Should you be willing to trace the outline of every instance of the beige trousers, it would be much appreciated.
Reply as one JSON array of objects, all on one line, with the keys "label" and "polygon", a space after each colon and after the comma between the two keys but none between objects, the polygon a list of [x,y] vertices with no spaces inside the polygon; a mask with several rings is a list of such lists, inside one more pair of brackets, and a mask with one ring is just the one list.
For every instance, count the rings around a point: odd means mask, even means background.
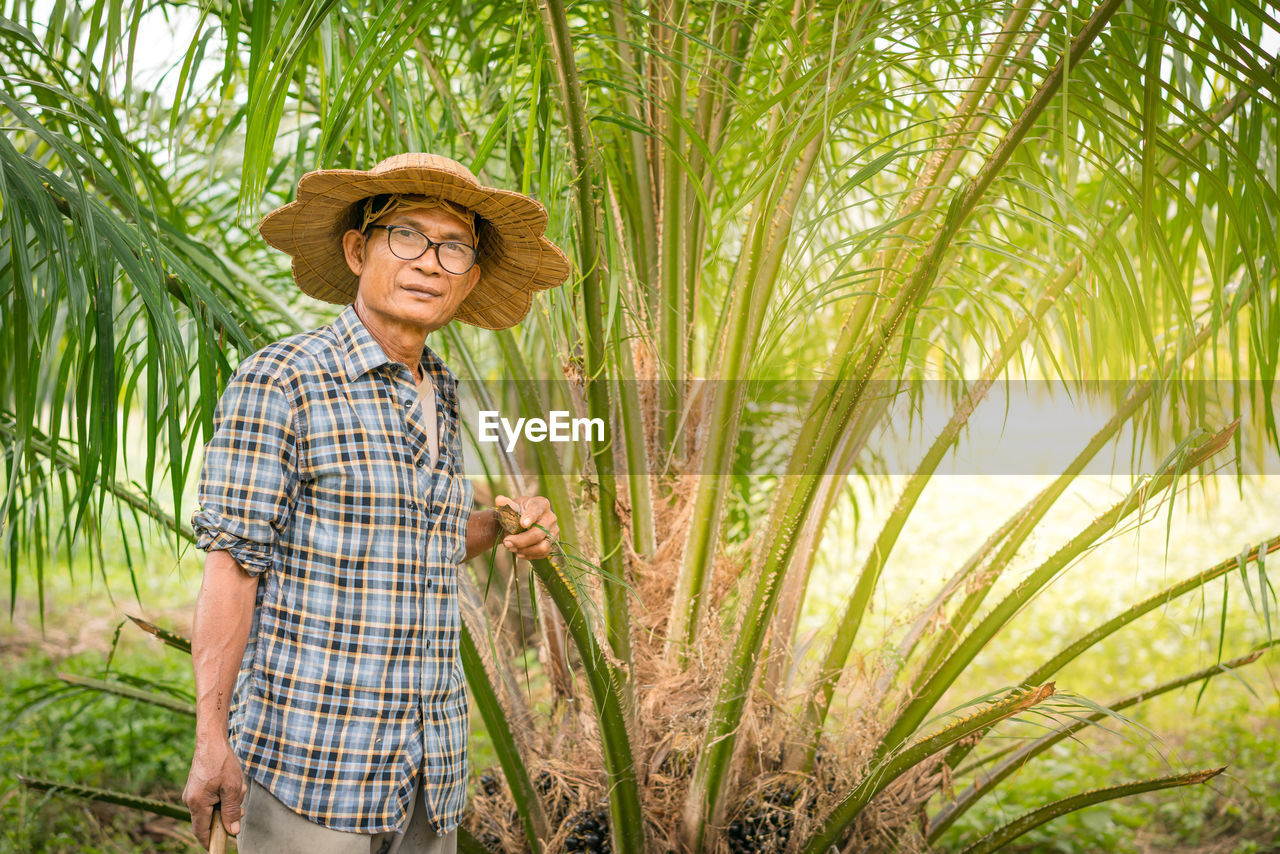
[{"label": "beige trousers", "polygon": [[400,831],[370,835],[339,831],[324,827],[299,815],[279,801],[268,791],[250,778],[244,802],[245,813],[237,840],[238,851],[242,854],[457,854],[457,831],[452,832],[443,837],[437,836],[428,819],[420,784],[414,796],[404,828]]}]

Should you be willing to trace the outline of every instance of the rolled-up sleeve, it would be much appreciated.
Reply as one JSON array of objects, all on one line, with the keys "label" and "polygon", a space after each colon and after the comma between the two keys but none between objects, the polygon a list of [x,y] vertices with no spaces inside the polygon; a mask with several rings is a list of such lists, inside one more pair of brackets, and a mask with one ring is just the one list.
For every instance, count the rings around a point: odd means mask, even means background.
[{"label": "rolled-up sleeve", "polygon": [[192,517],[198,548],[206,551],[227,550],[250,575],[259,575],[271,568],[279,536],[287,526],[297,492],[297,444],[294,411],[276,378],[251,365],[238,370],[223,393],[216,410],[214,435],[206,447],[197,500],[200,508]]}]

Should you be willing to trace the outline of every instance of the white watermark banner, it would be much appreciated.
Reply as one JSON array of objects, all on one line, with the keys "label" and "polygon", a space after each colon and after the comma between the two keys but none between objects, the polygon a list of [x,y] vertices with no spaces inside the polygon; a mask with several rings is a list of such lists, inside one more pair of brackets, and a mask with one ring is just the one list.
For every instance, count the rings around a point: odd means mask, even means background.
[{"label": "white watermark banner", "polygon": [[[940,437],[953,434],[935,473],[1056,475],[1076,468],[1087,475],[1150,474],[1159,469],[1186,439],[1239,422],[1235,439],[1206,465],[1215,469],[1251,474],[1280,472],[1276,436],[1277,388],[1272,384],[1223,381],[1092,381],[1071,383],[1027,380],[986,383],[954,381],[878,381],[865,385],[847,422],[822,428],[840,431],[853,471],[911,475]],[[537,445],[550,444],[568,471],[589,469],[591,456],[609,452],[619,475],[628,472],[627,442],[644,442],[647,471],[711,475],[830,475],[835,464],[810,455],[793,453],[811,416],[858,392],[852,385],[826,381],[702,381],[681,382],[675,396],[655,382],[604,382],[613,405],[609,419],[588,416],[582,390],[562,381],[460,383],[459,391],[464,423],[473,446],[482,456],[534,454]],[[733,452],[719,460],[706,453],[711,437],[731,429],[716,404],[734,400],[738,412]],[[659,400],[681,400],[676,437],[662,437],[660,427],[669,423],[659,408]],[[638,417],[621,405],[639,403]]]}]

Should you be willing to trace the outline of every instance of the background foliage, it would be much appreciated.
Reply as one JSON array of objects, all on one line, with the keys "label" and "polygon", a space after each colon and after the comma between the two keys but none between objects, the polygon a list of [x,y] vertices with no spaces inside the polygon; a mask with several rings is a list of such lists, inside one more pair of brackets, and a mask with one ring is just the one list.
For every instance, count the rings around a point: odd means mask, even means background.
[{"label": "background foliage", "polygon": [[[5,449],[4,531],[12,604],[25,584],[43,607],[48,567],[65,560],[88,571],[136,565],[145,525],[156,523],[178,550],[212,406],[232,365],[260,345],[331,316],[291,291],[286,266],[251,229],[308,168],[365,166],[402,149],[449,153],[492,182],[535,194],[550,209],[550,232],[576,259],[575,277],[509,334],[450,328],[436,345],[490,403],[532,414],[559,407],[607,419],[613,442],[588,449],[479,450],[476,473],[494,492],[541,488],[565,518],[566,560],[535,565],[529,580],[504,565],[477,569],[468,678],[504,781],[480,789],[470,829],[491,846],[590,847],[576,827],[604,798],[613,850],[763,850],[975,844],[1001,821],[962,811],[965,784],[995,766],[1019,719],[1064,732],[1076,717],[1197,670],[1211,694],[1227,663],[1269,643],[1275,602],[1264,564],[1280,538],[1266,529],[1164,579],[1160,587],[1222,599],[1203,611],[1204,650],[1148,681],[1092,698],[1047,686],[1077,654],[1092,662],[1150,589],[1074,624],[1014,671],[1019,626],[1045,590],[1056,596],[1120,532],[1173,517],[1174,499],[1209,470],[1251,471],[1274,450],[1277,346],[1277,20],[1273,7],[1245,2],[766,4],[750,2],[432,3],[128,3],[3,4],[0,301],[0,437]],[[1015,382],[1048,383],[1106,413],[1021,501],[986,518],[973,540],[936,554],[923,574],[906,545],[946,459],[990,438],[969,419],[993,394]],[[845,583],[823,589],[817,558],[847,512],[875,520],[842,554]],[[171,23],[192,38],[164,77],[143,76]],[[1083,470],[1138,448],[1110,490],[1090,497]],[[1135,777],[1077,759],[1066,794]],[[899,585],[921,591],[898,620],[875,626],[876,601]],[[921,435],[915,459],[894,462],[886,436]],[[984,802],[1030,791],[1015,776],[991,789]],[[1097,635],[1065,656],[1043,658],[1097,624]]]}]

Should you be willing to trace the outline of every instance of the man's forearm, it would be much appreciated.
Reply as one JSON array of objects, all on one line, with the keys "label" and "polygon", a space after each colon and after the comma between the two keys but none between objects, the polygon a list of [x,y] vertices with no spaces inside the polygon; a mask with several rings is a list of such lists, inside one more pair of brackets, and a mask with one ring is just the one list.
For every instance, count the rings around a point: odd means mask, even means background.
[{"label": "man's forearm", "polygon": [[465,560],[470,560],[478,555],[491,550],[497,541],[500,529],[496,510],[491,509],[472,512],[469,518],[467,531]]},{"label": "man's forearm", "polygon": [[196,737],[191,769],[183,795],[183,801],[191,811],[193,829],[201,845],[209,848],[214,808],[221,806],[223,827],[233,835],[239,832],[245,786],[242,769],[228,742],[228,716],[231,699],[252,620],[258,581],[243,571],[239,563],[226,551],[214,551],[207,555],[193,622],[192,657],[196,690]]},{"label": "man's forearm", "polygon": [[203,579],[195,610],[192,638],[192,657],[196,688],[197,738],[226,738],[230,701],[251,625],[258,581],[256,577],[246,574],[235,559],[225,550],[208,553],[205,563]]}]

